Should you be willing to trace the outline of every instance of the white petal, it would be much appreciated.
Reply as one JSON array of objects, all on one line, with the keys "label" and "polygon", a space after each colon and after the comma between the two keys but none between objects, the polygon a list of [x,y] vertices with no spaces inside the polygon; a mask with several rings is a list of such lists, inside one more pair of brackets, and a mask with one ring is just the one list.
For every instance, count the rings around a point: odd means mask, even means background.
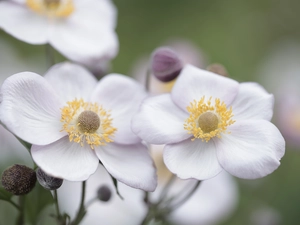
[{"label": "white petal", "polygon": [[113,138],[115,142],[125,144],[131,144],[140,142],[140,138],[133,133],[131,129],[131,120],[133,116],[138,110],[138,108],[141,102],[147,95],[144,87],[131,78],[121,75],[114,74],[110,74],[102,79],[97,86],[90,100],[97,102],[102,105],[105,110],[109,110],[113,120],[112,125],[118,129]]},{"label": "white petal", "polygon": [[135,133],[144,140],[152,144],[166,144],[179,142],[188,138],[192,136],[184,129],[184,121],[188,118],[188,114],[175,105],[171,99],[170,94],[166,94],[162,95],[148,98],[144,101],[140,107],[139,111],[134,117],[132,121],[132,128]]},{"label": "white petal", "polygon": [[152,159],[149,154],[146,147],[140,143],[131,145],[121,145],[114,143],[108,143],[107,145],[103,146],[96,147],[95,151],[100,160],[109,173],[119,181],[125,184],[134,188],[141,189],[147,191],[154,191],[157,185],[156,174],[156,170],[153,163]]},{"label": "white petal", "polygon": [[[209,225],[218,224],[226,219],[233,213],[237,206],[238,200],[238,195],[237,184],[230,175],[225,172],[223,172],[213,178],[208,180],[202,181],[201,185],[189,199],[172,213],[169,218],[174,224],[183,225]],[[195,180],[187,180],[183,182],[182,181],[180,189],[182,191],[187,185],[191,186],[195,185]],[[177,195],[181,193],[177,193]]]},{"label": "white petal", "polygon": [[211,178],[215,176],[223,170],[218,162],[216,153],[216,149],[213,141],[206,142],[199,139],[192,141],[189,139],[179,143],[167,145],[165,146],[163,155],[165,164],[172,173],[176,174],[179,178],[184,179],[194,178],[199,180],[203,180]]},{"label": "white petal", "polygon": [[39,15],[26,7],[26,6],[13,2],[5,1],[0,1],[0,27],[8,33],[16,38],[28,43],[33,44],[43,44],[47,43],[48,39],[47,35],[48,25],[47,18]]},{"label": "white petal", "polygon": [[237,82],[231,79],[212,73],[208,71],[202,70],[191,65],[186,65],[180,74],[172,90],[171,95],[174,102],[180,107],[184,110],[186,110],[186,107],[190,105],[191,102],[195,100],[198,101],[204,96],[208,99],[212,97],[213,102],[215,98],[219,98],[222,101],[227,105],[228,105],[233,101],[237,94],[239,85]]},{"label": "white petal", "polygon": [[80,144],[74,142],[70,142],[68,136],[48,145],[41,146],[33,145],[31,149],[31,153],[34,161],[40,168],[50,175],[71,181],[82,181],[88,179],[90,175],[94,173],[98,167],[99,161],[94,151],[87,145],[83,146],[82,148]]},{"label": "white petal", "polygon": [[280,160],[285,151],[285,141],[277,128],[270,122],[263,120],[251,120],[249,121],[238,121],[229,127],[228,130],[232,133],[224,135],[219,139],[215,139],[218,159],[223,168],[231,174],[240,178],[249,179],[254,179],[266,176],[276,170],[280,164]]},{"label": "white petal", "polygon": [[75,98],[79,99],[82,98],[86,101],[88,101],[92,92],[97,84],[97,81],[95,77],[83,67],[75,64],[69,63],[62,63],[54,66],[50,68],[44,77],[53,87],[60,97],[61,101],[65,103],[65,102],[74,100]]},{"label": "white petal", "polygon": [[87,64],[98,63],[102,61],[106,61],[115,57],[118,51],[118,39],[114,29],[106,25],[103,25],[100,20],[97,24],[91,17],[75,16],[75,14],[66,21],[54,21],[56,22],[52,27],[50,34],[49,41],[52,45],[55,48],[65,56],[70,59],[79,62]]},{"label": "white petal", "polygon": [[77,10],[69,17],[75,18],[82,23],[86,23],[86,25],[91,26],[91,24],[96,27],[100,25],[103,26],[112,27],[110,28],[115,28],[116,24],[117,14],[117,10],[115,6],[113,4],[111,0],[84,0],[86,1],[78,0],[73,0],[75,9]]},{"label": "white petal", "polygon": [[247,83],[241,83],[239,87],[239,92],[237,96],[231,105],[233,109],[233,113],[234,115],[233,120],[237,120],[258,119],[271,120],[273,113],[274,98],[272,94],[267,93],[265,89],[261,86],[256,83],[245,82]]},{"label": "white petal", "polygon": [[[122,200],[117,194],[112,179],[105,169],[100,165],[97,170],[86,182],[86,189],[85,202],[86,204],[92,199],[96,198],[97,192],[100,187],[105,185],[111,190],[112,194],[111,199],[107,202],[96,201],[88,207],[88,212],[80,223],[82,225],[95,225],[95,221],[105,221],[105,224],[110,225],[118,225],[122,224],[126,225],[135,225],[140,224],[146,214],[147,208],[143,200],[144,195],[143,191],[131,188],[121,183],[118,183],[118,188],[123,198]],[[72,182],[64,181],[63,185],[58,190],[58,195],[59,205],[62,212],[66,212],[73,219],[74,219],[80,203],[81,189],[81,182]]]},{"label": "white petal", "polygon": [[48,144],[66,135],[66,132],[60,132],[62,125],[60,121],[61,115],[60,109],[61,107],[61,102],[53,89],[44,78],[36,74],[28,72],[22,72],[14,75],[8,78],[4,83],[1,90],[1,99],[0,112],[1,120],[9,130],[29,143],[41,145]]}]

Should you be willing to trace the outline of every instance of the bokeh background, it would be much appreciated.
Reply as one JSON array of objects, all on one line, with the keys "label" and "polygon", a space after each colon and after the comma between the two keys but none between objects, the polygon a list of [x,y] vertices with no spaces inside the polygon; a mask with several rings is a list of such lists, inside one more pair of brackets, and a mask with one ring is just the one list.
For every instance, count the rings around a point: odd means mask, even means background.
[{"label": "bokeh background", "polygon": [[[255,81],[261,83],[270,92],[277,93],[283,81],[292,79],[285,74],[285,68],[289,68],[289,52],[284,46],[300,46],[300,0],[294,0],[206,0],[114,0],[118,13],[117,33],[119,37],[120,45],[119,55],[112,61],[112,71],[132,76],[132,71],[136,62],[142,57],[148,57],[154,49],[172,40],[184,40],[193,43],[204,55],[208,63],[221,63],[226,67],[231,77],[241,82],[246,81]],[[252,181],[237,179],[240,195],[238,208],[228,220],[220,224],[225,225],[300,225],[300,175],[300,146],[287,142],[286,153],[278,170],[264,178]],[[5,62],[6,66],[12,68],[5,70],[0,68],[1,76],[4,77],[23,70],[30,70],[41,73],[45,72],[47,68],[45,53],[45,46],[34,46],[18,41],[0,30],[0,63]],[[14,61],[10,61],[10,49],[14,50],[18,60],[23,62],[21,66],[16,66]],[[267,69],[275,51],[282,59],[277,60],[273,69]],[[0,218],[4,217],[3,210],[7,203],[0,201]],[[293,61],[300,64],[300,53],[293,55]],[[56,53],[56,61],[64,61],[63,57]],[[0,168],[2,172],[6,164],[1,163]],[[300,75],[300,71],[294,71],[296,76]],[[297,133],[300,140],[300,126]],[[265,74],[271,70],[275,74]],[[295,51],[296,47],[288,47]],[[296,83],[300,88],[300,83]]]}]

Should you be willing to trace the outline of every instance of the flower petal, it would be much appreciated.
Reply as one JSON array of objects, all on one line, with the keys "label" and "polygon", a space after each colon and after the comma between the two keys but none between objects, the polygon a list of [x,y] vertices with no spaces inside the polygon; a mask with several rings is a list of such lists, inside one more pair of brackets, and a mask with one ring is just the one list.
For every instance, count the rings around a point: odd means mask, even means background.
[{"label": "flower petal", "polygon": [[[213,178],[208,180],[202,181],[201,185],[194,193],[186,202],[171,213],[169,218],[174,224],[183,225],[207,225],[218,224],[222,221],[226,220],[234,211],[237,207],[238,199],[238,194],[237,185],[233,177],[225,172],[221,172],[220,174]],[[188,180],[180,183],[180,191],[182,191],[184,187],[189,187],[193,188],[195,184],[195,180]],[[179,192],[177,190],[177,193],[173,193],[173,195],[178,196]],[[169,192],[173,192],[172,188]]]},{"label": "flower petal", "polygon": [[166,144],[179,142],[188,138],[192,136],[184,129],[184,121],[189,115],[175,105],[171,99],[170,94],[163,94],[165,95],[156,96],[148,98],[144,101],[140,107],[139,111],[134,117],[132,121],[132,128],[135,133],[144,140],[152,144]]},{"label": "flower petal", "polygon": [[231,103],[237,95],[239,86],[238,82],[228,78],[212,73],[208,71],[202,70],[191,65],[186,65],[183,69],[178,78],[172,90],[171,95],[174,102],[185,111],[187,106],[194,100],[199,101],[204,95],[208,100],[211,96],[213,99],[218,98],[222,101],[227,105]]},{"label": "flower petal", "polygon": [[239,92],[237,96],[231,105],[233,109],[233,113],[234,115],[233,119],[236,120],[258,119],[262,119],[270,121],[272,117],[273,113],[274,98],[272,94],[267,93],[263,87],[256,83],[247,82],[245,83],[241,83],[239,88]]},{"label": "flower petal", "polygon": [[66,135],[66,132],[60,132],[62,126],[60,121],[61,115],[60,111],[61,103],[58,97],[53,89],[44,78],[37,74],[26,72],[22,72],[14,75],[8,78],[3,84],[1,91],[0,117],[3,124],[12,132],[24,140],[32,144],[45,145],[57,140]]},{"label": "flower petal", "polygon": [[64,63],[58,64],[50,68],[44,77],[53,87],[58,94],[62,102],[72,101],[76,98],[78,99],[82,98],[86,101],[89,100],[90,96],[96,85],[97,81],[95,77],[83,67],[78,65],[66,62]]},{"label": "flower petal", "polygon": [[[89,204],[91,199],[97,198],[97,192],[100,187],[105,185],[107,187],[111,190],[111,197],[108,202],[96,201],[89,205],[88,212],[80,223],[82,225],[95,225],[95,221],[105,221],[105,224],[112,225],[121,225],[119,224],[129,225],[140,224],[147,212],[147,207],[143,200],[144,192],[140,190],[131,188],[123,183],[118,183],[118,189],[124,199],[122,199],[117,195],[116,190],[110,175],[107,172],[104,167],[100,165],[94,174],[86,181],[86,187],[85,204]],[[63,185],[57,190],[60,209],[62,213],[67,213],[73,221],[77,214],[79,203],[80,205],[82,186],[81,182],[72,182],[64,181]]]},{"label": "flower petal", "polygon": [[141,102],[147,95],[144,87],[131,78],[122,75],[112,74],[103,78],[98,84],[91,98],[93,101],[97,102],[102,105],[105,110],[109,110],[111,114],[112,121],[112,125],[118,129],[114,136],[113,140],[118,143],[126,144],[130,144],[137,143],[141,141],[139,137],[134,134],[131,129],[131,120],[133,116],[138,110],[138,108]]},{"label": "flower petal", "polygon": [[0,27],[8,33],[18,39],[25,42],[32,44],[43,44],[47,43],[48,39],[47,35],[48,25],[47,18],[39,15],[30,10],[25,6],[15,2],[9,1],[0,1]]},{"label": "flower petal", "polygon": [[205,142],[199,139],[192,141],[189,139],[179,143],[167,145],[165,146],[163,155],[165,164],[172,173],[176,174],[179,178],[184,179],[194,178],[199,180],[203,180],[211,178],[215,176],[221,172],[222,168],[219,163],[217,157],[216,153],[216,149],[213,141]]},{"label": "flower petal", "polygon": [[98,25],[114,28],[116,27],[117,11],[116,7],[113,4],[111,0],[84,0],[86,1],[78,0],[73,0],[75,9],[77,10],[70,16],[73,18],[75,17],[81,23],[86,23],[86,25],[91,25],[92,23],[95,27]]},{"label": "flower petal", "polygon": [[271,123],[265,120],[253,120],[249,121],[238,121],[227,129],[232,133],[226,135],[222,135],[222,138],[216,140],[217,155],[220,163],[225,170],[237,177],[247,179],[254,179],[266,176],[276,170],[280,164],[280,160],[285,151],[285,141],[277,128]]},{"label": "flower petal", "polygon": [[98,167],[99,161],[94,151],[87,145],[83,147],[79,144],[74,142],[70,142],[68,136],[66,136],[55,142],[48,145],[41,146],[33,145],[31,149],[31,152],[33,159],[38,166],[48,174],[53,176],[71,181],[82,181],[88,179],[90,175],[94,173]]},{"label": "flower petal", "polygon": [[114,143],[109,143],[104,146],[95,147],[95,151],[98,157],[102,163],[109,173],[119,181],[129,186],[147,191],[154,191],[157,185],[156,172],[153,161],[148,152],[146,147],[141,143],[130,145],[121,145]]},{"label": "flower petal", "polygon": [[113,28],[105,24],[105,21],[101,22],[96,20],[91,16],[87,16],[88,12],[81,14],[79,14],[79,8],[78,11],[74,12],[70,18],[66,21],[56,20],[52,27],[51,31],[49,34],[49,41],[53,46],[55,48],[65,56],[70,59],[79,62],[90,65],[94,63],[98,63],[102,61],[106,61],[116,56],[118,49],[118,39],[116,34]]}]

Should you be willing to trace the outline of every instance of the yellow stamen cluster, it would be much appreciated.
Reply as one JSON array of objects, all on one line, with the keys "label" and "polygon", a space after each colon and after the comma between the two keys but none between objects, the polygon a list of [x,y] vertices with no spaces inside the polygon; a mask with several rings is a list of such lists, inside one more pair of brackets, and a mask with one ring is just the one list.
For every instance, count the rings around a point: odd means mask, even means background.
[{"label": "yellow stamen cluster", "polygon": [[214,105],[211,100],[213,98],[211,97],[206,101],[204,96],[198,101],[194,100],[187,108],[187,109],[190,114],[189,118],[187,118],[185,122],[184,127],[188,132],[189,134],[193,134],[195,138],[192,138],[192,141],[196,139],[196,138],[200,138],[204,141],[208,142],[211,138],[216,137],[221,137],[220,133],[225,133],[228,126],[234,123],[235,121],[231,119],[233,115],[232,112],[232,108],[228,109],[227,108],[225,103],[220,101],[220,99],[215,99]]},{"label": "yellow stamen cluster", "polygon": [[49,17],[68,17],[74,11],[74,7],[73,2],[72,0],[26,0],[26,3],[29,8],[38,13],[41,14],[45,15]]},{"label": "yellow stamen cluster", "polygon": [[[114,141],[110,138],[113,136],[117,129],[112,126],[112,118],[110,118],[110,114],[104,109],[96,103],[88,103],[81,99],[76,99],[69,102],[68,101],[66,106],[61,109],[61,122],[63,123],[63,127],[62,131],[66,131],[69,136],[69,140],[78,143],[82,146],[87,143],[93,150],[95,146],[105,145],[107,143]],[[83,124],[80,124],[80,120]]]}]

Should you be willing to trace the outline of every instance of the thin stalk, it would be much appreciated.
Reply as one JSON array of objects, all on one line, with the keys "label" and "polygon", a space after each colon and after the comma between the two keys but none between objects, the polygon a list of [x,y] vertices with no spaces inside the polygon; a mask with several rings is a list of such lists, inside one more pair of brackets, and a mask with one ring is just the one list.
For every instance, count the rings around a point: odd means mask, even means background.
[{"label": "thin stalk", "polygon": [[167,192],[173,184],[176,179],[175,175],[173,173],[172,175],[166,184],[164,188],[160,194],[159,200],[160,199],[158,203],[162,202],[165,198]]},{"label": "thin stalk", "polygon": [[57,217],[60,221],[61,217],[59,206],[58,199],[57,190],[54,190],[54,200],[56,211]]},{"label": "thin stalk", "polygon": [[19,196],[19,215],[16,222],[16,225],[24,225],[24,210],[25,196]]},{"label": "thin stalk", "polygon": [[195,192],[201,183],[201,181],[198,181],[192,190],[183,198],[177,202],[173,204],[173,205],[170,210],[170,212],[175,210],[185,203]]},{"label": "thin stalk", "polygon": [[86,213],[86,210],[84,204],[85,198],[86,182],[85,180],[83,183],[82,181],[82,188],[81,199],[80,206],[75,219],[74,220],[71,224],[72,225],[78,225],[84,217]]}]

